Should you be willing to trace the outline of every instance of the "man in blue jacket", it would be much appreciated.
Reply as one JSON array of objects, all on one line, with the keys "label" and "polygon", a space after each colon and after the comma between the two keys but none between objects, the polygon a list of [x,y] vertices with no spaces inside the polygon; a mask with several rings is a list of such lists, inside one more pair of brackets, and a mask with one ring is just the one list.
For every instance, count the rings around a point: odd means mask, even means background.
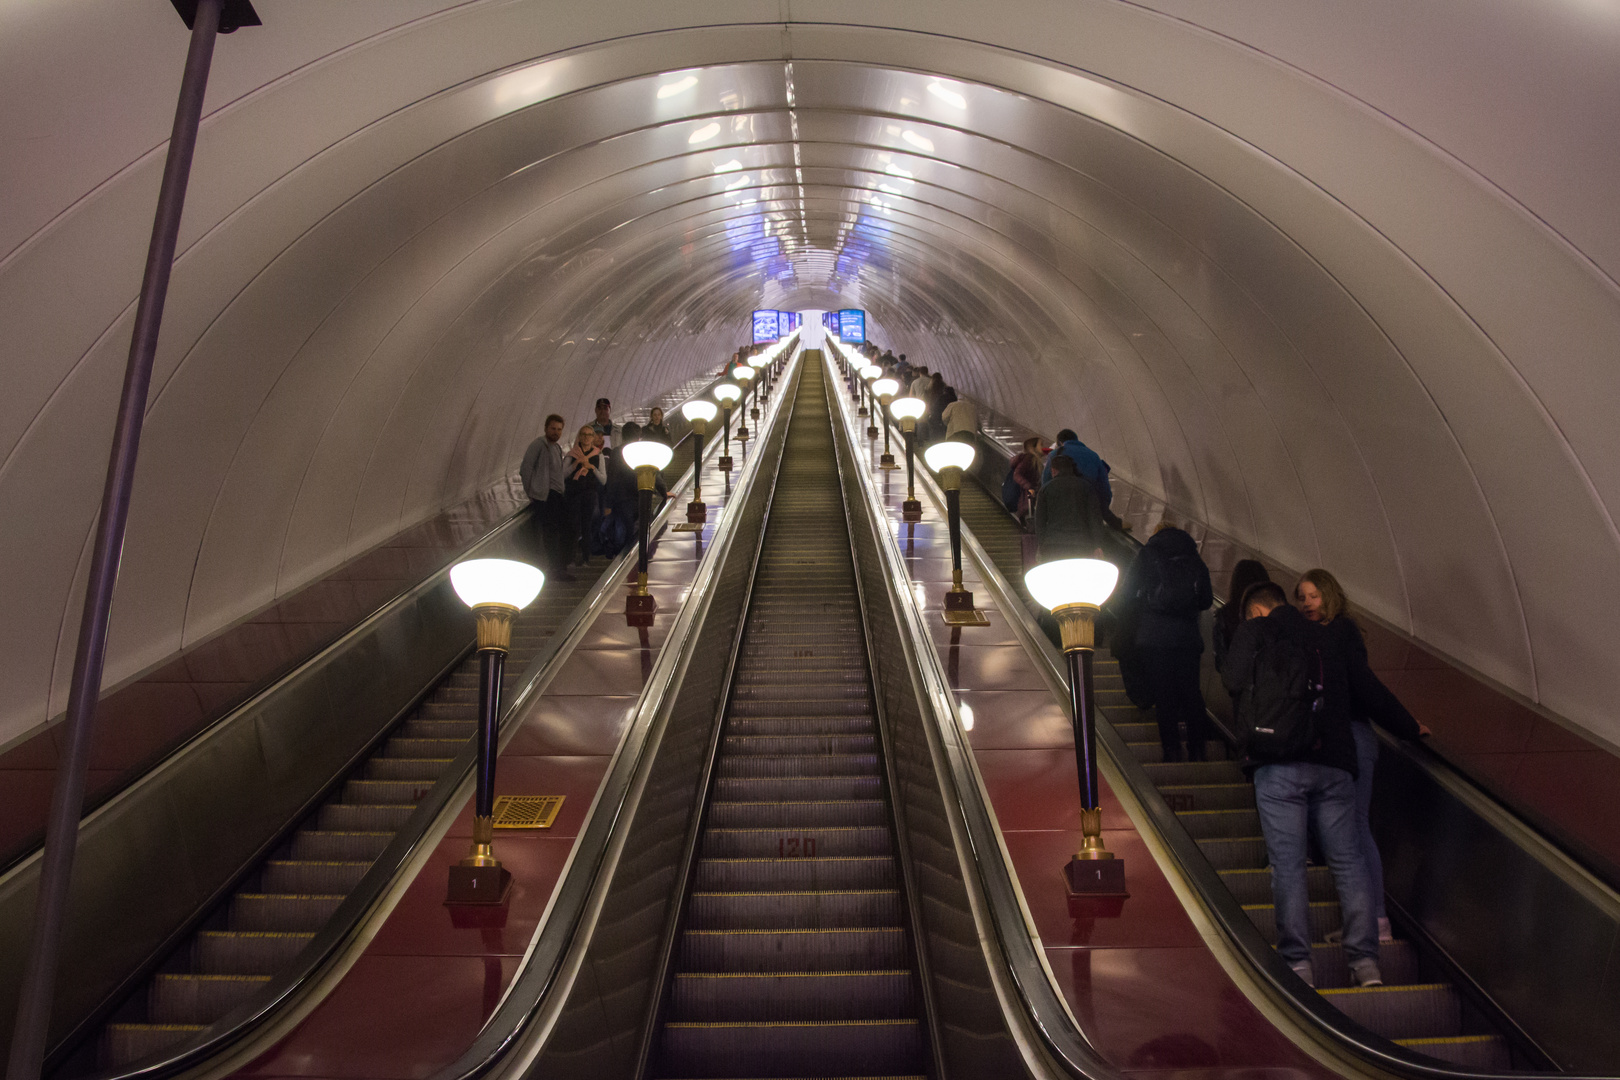
[{"label": "man in blue jacket", "polygon": [[1110,467],[1098,454],[1081,441],[1072,429],[1063,429],[1057,433],[1055,446],[1049,456],[1041,477],[1042,487],[1052,478],[1052,460],[1059,456],[1067,457],[1075,463],[1078,474],[1093,485],[1105,510],[1111,505],[1112,495],[1109,477]]}]

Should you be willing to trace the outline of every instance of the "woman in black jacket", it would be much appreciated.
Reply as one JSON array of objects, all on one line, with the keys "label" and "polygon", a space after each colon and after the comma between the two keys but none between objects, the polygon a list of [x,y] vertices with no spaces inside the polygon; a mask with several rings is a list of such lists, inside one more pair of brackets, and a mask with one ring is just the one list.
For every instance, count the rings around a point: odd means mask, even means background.
[{"label": "woman in black jacket", "polygon": [[1183,760],[1180,729],[1186,728],[1186,760],[1204,761],[1208,724],[1200,686],[1200,658],[1204,643],[1199,627],[1199,614],[1213,605],[1213,594],[1209,573],[1190,534],[1164,521],[1136,556],[1121,592],[1136,616],[1135,647],[1152,694],[1165,763]]},{"label": "woman in black jacket", "polygon": [[1350,725],[1357,752],[1356,802],[1361,846],[1378,924],[1379,941],[1386,943],[1393,941],[1391,925],[1386,913],[1382,861],[1369,821],[1374,773],[1379,754],[1379,743],[1371,725],[1374,721],[1398,737],[1414,741],[1430,734],[1371,670],[1363,632],[1351,616],[1344,589],[1330,572],[1320,568],[1307,571],[1296,584],[1295,601],[1306,618],[1323,625],[1345,660],[1356,706]]}]

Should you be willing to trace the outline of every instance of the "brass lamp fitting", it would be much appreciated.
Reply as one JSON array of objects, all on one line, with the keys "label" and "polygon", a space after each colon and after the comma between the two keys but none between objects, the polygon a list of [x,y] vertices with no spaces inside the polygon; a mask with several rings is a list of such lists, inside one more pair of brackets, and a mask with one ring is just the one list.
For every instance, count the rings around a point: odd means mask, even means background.
[{"label": "brass lamp fitting", "polygon": [[483,651],[509,652],[510,647],[512,622],[520,611],[516,606],[494,603],[476,605],[473,609],[476,625],[477,649]]},{"label": "brass lamp fitting", "polygon": [[1065,652],[1095,649],[1095,619],[1100,610],[1096,605],[1080,603],[1059,606],[1051,611],[1060,628],[1061,648]]},{"label": "brass lamp fitting", "polygon": [[500,866],[499,861],[493,856],[493,820],[491,816],[475,816],[473,822],[473,842],[469,853],[459,864],[467,867]]},{"label": "brass lamp fitting", "polygon": [[1105,848],[1101,836],[1101,808],[1083,809],[1081,811],[1081,827],[1083,836],[1082,849],[1074,855],[1076,859],[1087,860],[1113,859],[1114,855]]},{"label": "brass lamp fitting", "polygon": [[636,474],[638,491],[655,491],[659,472],[655,467],[647,465],[636,468]]},{"label": "brass lamp fitting", "polygon": [[946,491],[960,490],[962,477],[962,469],[956,466],[949,466],[939,471],[939,477],[942,488]]},{"label": "brass lamp fitting", "polygon": [[901,418],[900,425],[903,434],[914,434],[916,430],[916,418],[908,416]]},{"label": "brass lamp fitting", "polygon": [[707,436],[707,421],[700,418],[690,421],[691,430],[697,436],[701,438]]}]

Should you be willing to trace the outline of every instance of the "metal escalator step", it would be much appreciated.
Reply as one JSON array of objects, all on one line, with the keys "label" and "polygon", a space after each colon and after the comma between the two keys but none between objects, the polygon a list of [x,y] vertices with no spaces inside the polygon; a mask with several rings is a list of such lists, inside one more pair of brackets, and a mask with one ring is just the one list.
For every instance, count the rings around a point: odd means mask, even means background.
[{"label": "metal escalator step", "polygon": [[418,802],[427,795],[433,786],[433,781],[351,779],[345,782],[342,801],[371,804],[408,804]]},{"label": "metal escalator step", "polygon": [[1198,840],[1223,837],[1244,837],[1256,835],[1260,830],[1259,816],[1255,809],[1228,810],[1204,810],[1178,811],[1177,816],[1192,837]]},{"label": "metal escalator step", "polygon": [[780,718],[784,716],[856,716],[870,719],[874,715],[869,695],[856,698],[837,698],[782,701],[778,700],[739,700],[732,703],[729,710],[731,716],[741,718]]},{"label": "metal escalator step", "polygon": [[[1421,971],[1417,951],[1410,941],[1398,940],[1379,945],[1379,966],[1385,982],[1390,985],[1417,983],[1421,981]],[[1316,985],[1320,990],[1353,986],[1342,944],[1315,943],[1312,947],[1312,962]]]},{"label": "metal escalator step", "polygon": [[717,773],[723,777],[749,777],[754,778],[876,774],[880,767],[875,753],[853,754],[789,754],[777,755],[765,754],[731,755],[721,759]]},{"label": "metal escalator step", "polygon": [[321,830],[350,831],[396,831],[404,825],[416,808],[414,802],[402,804],[372,804],[354,802],[350,803],[329,803],[322,807],[316,817]]},{"label": "metal escalator step", "polygon": [[835,826],[809,825],[799,827],[789,835],[777,828],[707,828],[703,835],[702,850],[703,856],[715,858],[834,857],[892,855],[893,845],[887,826]]},{"label": "metal escalator step", "polygon": [[304,829],[295,834],[290,855],[294,860],[338,860],[342,861],[373,860],[384,851],[394,835],[394,831],[372,830],[322,830]]},{"label": "metal escalator step", "polygon": [[898,889],[785,892],[693,892],[688,913],[689,926],[694,929],[818,929],[900,925],[904,918],[904,908]]},{"label": "metal escalator step", "polygon": [[[1309,904],[1309,919],[1312,942],[1323,942],[1327,935],[1341,928],[1341,914],[1338,901],[1314,901]],[[1244,911],[1269,944],[1276,945],[1278,941],[1274,906],[1270,903],[1242,905]]]},{"label": "metal escalator step", "polygon": [[844,716],[824,717],[752,718],[731,718],[724,729],[727,736],[788,736],[864,734],[875,730],[875,721],[868,717]]},{"label": "metal escalator step", "polygon": [[1319,992],[1323,998],[1364,1027],[1392,1040],[1449,1037],[1461,1034],[1461,1000],[1452,985],[1440,983],[1427,983],[1363,988],[1325,989]]},{"label": "metal escalator step", "polygon": [[469,702],[451,702],[425,701],[419,706],[417,716],[427,720],[476,722],[477,704],[476,699]]},{"label": "metal escalator step", "polygon": [[903,927],[852,927],[823,929],[687,930],[682,933],[679,950],[679,971],[690,972],[834,971],[858,969],[890,969],[908,965],[906,936]]},{"label": "metal escalator step", "polygon": [[326,925],[347,894],[248,893],[243,891],[232,898],[228,922],[231,931],[253,932],[315,931]]},{"label": "metal escalator step", "polygon": [[793,891],[895,888],[896,874],[893,858],[868,856],[818,857],[808,858],[699,858],[693,887],[703,891]]},{"label": "metal escalator step", "polygon": [[674,1076],[714,1076],[714,1063],[724,1061],[730,1076],[779,1076],[784,1062],[813,1063],[820,1076],[858,1075],[871,1076],[875,1073],[916,1073],[924,1060],[924,1040],[920,1022],[914,1019],[793,1023],[669,1023],[664,1030],[664,1051],[666,1066]]},{"label": "metal escalator step", "polygon": [[863,663],[866,656],[865,647],[860,644],[829,638],[829,640],[803,644],[759,644],[750,639],[744,646],[740,659],[746,663],[782,660],[814,661],[819,664],[828,662]]},{"label": "metal escalator step", "polygon": [[797,801],[866,799],[881,796],[883,787],[881,775],[874,773],[870,775],[847,775],[835,776],[823,774],[798,777],[718,777],[716,781],[716,797],[730,801]]},{"label": "metal escalator step", "polygon": [[1485,1071],[1509,1071],[1512,1067],[1512,1056],[1505,1039],[1492,1035],[1464,1035],[1450,1037],[1401,1039],[1395,1040],[1401,1046],[1460,1067]]},{"label": "metal escalator step", "polygon": [[448,760],[454,757],[467,742],[468,738],[427,738],[408,735],[399,735],[388,739],[381,754],[388,759],[419,759]]},{"label": "metal escalator step", "polygon": [[[1138,743],[1155,742],[1158,738],[1158,729],[1156,723],[1150,721],[1144,722],[1128,722],[1113,721],[1112,725],[1121,738],[1130,743]],[[1112,714],[1116,710],[1110,710]]]},{"label": "metal escalator step", "polygon": [[261,890],[268,893],[319,893],[326,894],[347,893],[353,889],[371,865],[371,861],[341,860],[268,860],[263,866],[261,873]]},{"label": "metal escalator step", "polygon": [[1204,811],[1247,810],[1255,806],[1254,788],[1249,782],[1221,784],[1168,784],[1158,788],[1168,804],[1175,812]]},{"label": "metal escalator step", "polygon": [[875,734],[754,735],[728,734],[723,738],[723,749],[726,754],[749,755],[799,756],[820,755],[874,755],[877,747]]},{"label": "metal escalator step", "polygon": [[192,967],[200,974],[213,974],[271,975],[293,960],[315,935],[311,932],[252,932],[202,931],[193,939]]},{"label": "metal escalator step", "polygon": [[[469,705],[476,706],[479,700],[480,689],[476,686],[447,685],[441,684],[430,693],[425,704],[463,703]],[[516,635],[514,635],[514,645],[516,642]]]},{"label": "metal escalator step", "polygon": [[1267,855],[1263,837],[1258,835],[1238,837],[1199,838],[1197,844],[1215,868],[1219,870],[1263,867],[1266,863]]},{"label": "metal escalator step", "polygon": [[858,971],[767,973],[684,973],[676,976],[671,990],[670,1015],[677,1022],[728,1021],[840,1020],[915,1015],[918,1009],[914,979],[909,969]]},{"label": "metal escalator step", "polygon": [[107,1025],[103,1032],[101,1044],[98,1050],[99,1060],[104,1068],[118,1067],[138,1061],[177,1043],[203,1029],[201,1024],[150,1024],[116,1023]]},{"label": "metal escalator step", "polygon": [[[1146,763],[1162,763],[1162,746],[1156,739],[1151,742],[1127,742],[1128,747],[1139,762]],[[1228,752],[1225,744],[1218,741],[1211,741],[1205,746],[1210,761],[1226,761]]]},{"label": "metal escalator step", "polygon": [[434,759],[401,757],[374,757],[366,763],[364,770],[366,779],[373,780],[402,781],[433,784],[452,762],[453,758]]},{"label": "metal escalator step", "polygon": [[755,801],[718,800],[710,803],[707,822],[712,828],[799,828],[809,826],[887,825],[885,803],[877,799],[838,799],[840,800]]},{"label": "metal escalator step", "polygon": [[864,705],[869,701],[870,691],[864,677],[859,682],[825,681],[795,676],[789,681],[757,681],[739,680],[733,688],[734,703],[767,701],[774,702],[817,702],[845,700],[858,701]]},{"label": "metal escalator step", "polygon": [[1180,762],[1143,764],[1143,768],[1157,786],[1185,784],[1247,783],[1240,767],[1234,762],[1220,761],[1216,762]]},{"label": "metal escalator step", "polygon": [[[1220,876],[1239,903],[1245,905],[1270,904],[1273,898],[1270,868],[1243,868],[1218,871]],[[1308,897],[1314,901],[1329,901],[1336,898],[1331,872],[1326,866],[1308,866],[1307,872]]]},{"label": "metal escalator step", "polygon": [[269,983],[270,975],[158,974],[148,988],[147,1005],[149,1023],[155,1025],[186,1025],[211,1023],[235,1007]]},{"label": "metal escalator step", "polygon": [[414,717],[406,721],[401,730],[401,735],[408,738],[443,740],[451,740],[464,743],[476,736],[476,721],[470,717],[465,720],[437,720]]}]

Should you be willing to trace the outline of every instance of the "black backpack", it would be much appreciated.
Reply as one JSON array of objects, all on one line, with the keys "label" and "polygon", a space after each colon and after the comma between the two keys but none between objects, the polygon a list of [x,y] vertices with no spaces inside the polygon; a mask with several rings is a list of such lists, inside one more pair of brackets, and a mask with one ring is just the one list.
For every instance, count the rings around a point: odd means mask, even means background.
[{"label": "black backpack", "polygon": [[1142,597],[1148,608],[1160,614],[1174,615],[1200,611],[1205,605],[1201,603],[1200,586],[1207,571],[1199,558],[1193,554],[1160,560],[1153,578],[1147,585]]},{"label": "black backpack", "polygon": [[1257,653],[1249,685],[1240,696],[1234,715],[1239,737],[1247,754],[1259,760],[1295,760],[1319,740],[1318,719],[1325,707],[1323,661],[1320,646],[1292,637],[1284,637],[1265,643]]}]

